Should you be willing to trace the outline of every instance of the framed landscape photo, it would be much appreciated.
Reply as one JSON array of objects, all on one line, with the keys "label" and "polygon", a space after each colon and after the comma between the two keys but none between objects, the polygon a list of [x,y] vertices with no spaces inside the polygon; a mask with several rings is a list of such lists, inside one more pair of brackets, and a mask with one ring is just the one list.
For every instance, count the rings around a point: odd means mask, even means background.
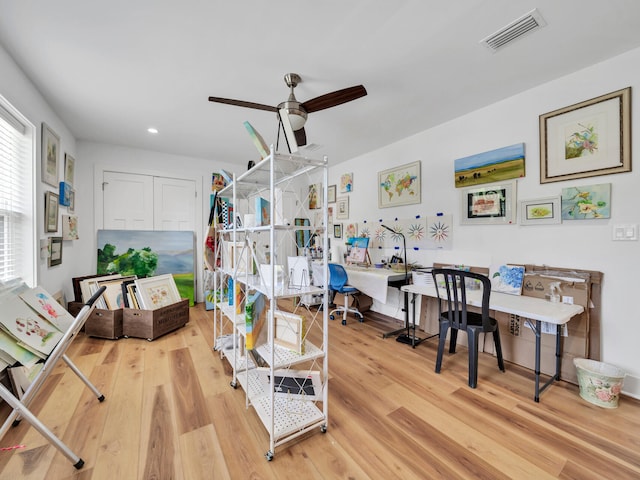
[{"label": "framed landscape photo", "polygon": [[544,114],[539,116],[540,142],[540,183],[545,183],[631,171],[631,87],[629,87]]},{"label": "framed landscape photo", "polygon": [[42,140],[41,163],[41,173],[43,182],[55,187],[58,187],[58,168],[60,144],[60,138],[44,121],[42,124]]},{"label": "framed landscape photo", "polygon": [[46,191],[45,194],[45,232],[57,232],[58,228],[59,195],[50,191]]},{"label": "framed landscape photo", "polygon": [[476,224],[511,224],[515,222],[516,206],[516,181],[510,181],[493,184],[489,184],[461,189],[461,224],[473,225]]},{"label": "framed landscape photo", "polygon": [[421,203],[421,182],[420,161],[411,163],[385,170],[378,173],[378,207],[382,208]]},{"label": "framed landscape photo", "polygon": [[548,197],[530,200],[523,200],[519,202],[520,208],[520,217],[519,224],[524,225],[558,224],[562,222],[561,212],[561,196]]}]

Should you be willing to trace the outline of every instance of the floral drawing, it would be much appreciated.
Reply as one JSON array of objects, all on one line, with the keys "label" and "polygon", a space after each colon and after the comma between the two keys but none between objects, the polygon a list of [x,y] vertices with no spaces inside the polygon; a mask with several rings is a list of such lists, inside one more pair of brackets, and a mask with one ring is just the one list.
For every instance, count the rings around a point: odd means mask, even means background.
[{"label": "floral drawing", "polygon": [[562,189],[562,220],[593,219],[610,218],[610,194],[611,184],[601,184],[592,186],[580,187],[571,187]]}]

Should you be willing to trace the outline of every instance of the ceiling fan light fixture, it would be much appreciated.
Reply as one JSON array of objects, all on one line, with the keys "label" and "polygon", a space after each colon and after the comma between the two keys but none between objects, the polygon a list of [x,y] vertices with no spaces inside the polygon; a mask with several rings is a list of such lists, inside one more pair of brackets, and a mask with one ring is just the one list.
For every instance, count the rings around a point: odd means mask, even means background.
[{"label": "ceiling fan light fixture", "polygon": [[278,105],[278,109],[284,109],[287,113],[291,126],[294,131],[300,130],[305,125],[307,118],[307,112],[300,108],[300,103],[296,101],[291,101],[289,100]]}]

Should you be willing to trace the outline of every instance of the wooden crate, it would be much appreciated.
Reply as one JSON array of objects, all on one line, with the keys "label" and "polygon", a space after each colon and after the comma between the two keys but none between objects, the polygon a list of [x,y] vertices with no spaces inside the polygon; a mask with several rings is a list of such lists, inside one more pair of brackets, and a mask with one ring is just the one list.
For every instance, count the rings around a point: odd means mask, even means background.
[{"label": "wooden crate", "polygon": [[125,337],[143,338],[150,341],[185,325],[189,319],[189,299],[184,299],[179,302],[154,310],[146,310],[125,308],[123,316],[123,332]]},{"label": "wooden crate", "polygon": [[123,309],[114,310],[94,309],[89,316],[84,324],[85,334],[91,336],[109,339],[117,339],[123,336]]}]

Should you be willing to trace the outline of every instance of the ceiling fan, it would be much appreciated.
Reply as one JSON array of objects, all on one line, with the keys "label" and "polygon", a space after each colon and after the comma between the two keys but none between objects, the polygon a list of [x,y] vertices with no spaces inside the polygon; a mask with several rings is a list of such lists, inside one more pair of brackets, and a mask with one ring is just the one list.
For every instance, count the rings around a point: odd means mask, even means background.
[{"label": "ceiling fan", "polygon": [[275,106],[267,105],[245,101],[210,96],[209,101],[274,112],[280,114],[280,112],[286,113],[294,133],[296,142],[298,146],[302,146],[306,145],[306,135],[304,127],[308,114],[314,112],[343,104],[361,97],[367,95],[367,91],[363,85],[359,85],[339,90],[319,96],[301,103],[295,97],[294,92],[294,88],[302,81],[300,76],[295,73],[289,73],[284,76],[284,80],[286,84],[290,89],[290,94],[287,100]]}]

